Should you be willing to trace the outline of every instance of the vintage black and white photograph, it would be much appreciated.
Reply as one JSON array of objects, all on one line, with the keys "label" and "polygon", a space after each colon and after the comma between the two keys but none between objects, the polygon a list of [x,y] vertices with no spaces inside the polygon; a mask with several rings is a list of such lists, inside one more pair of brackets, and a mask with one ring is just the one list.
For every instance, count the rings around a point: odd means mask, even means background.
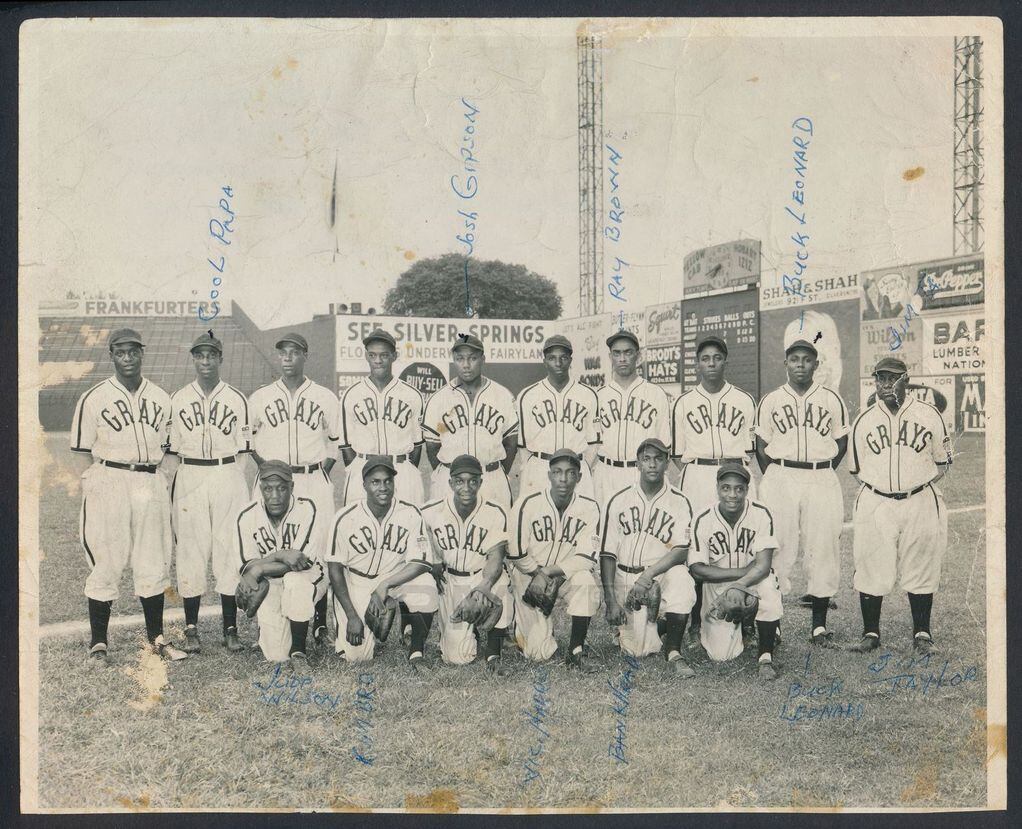
[{"label": "vintage black and white photograph", "polygon": [[663,19],[95,18],[27,20],[19,32],[19,316],[21,809],[26,812],[291,811],[492,812],[986,810],[1006,805],[1003,144],[1003,31],[997,18]]}]

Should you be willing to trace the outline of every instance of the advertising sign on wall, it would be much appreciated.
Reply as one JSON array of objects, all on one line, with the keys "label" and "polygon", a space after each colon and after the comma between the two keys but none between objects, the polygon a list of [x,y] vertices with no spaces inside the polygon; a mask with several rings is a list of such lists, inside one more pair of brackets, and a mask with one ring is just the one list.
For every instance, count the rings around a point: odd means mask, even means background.
[{"label": "advertising sign on wall", "polygon": [[917,281],[917,292],[923,297],[923,310],[938,309],[957,306],[983,304],[985,294],[984,256],[930,263],[918,266]]},{"label": "advertising sign on wall", "polygon": [[759,240],[746,239],[730,242],[694,251],[684,258],[684,296],[717,290],[755,284],[759,281],[761,269],[761,245]]},{"label": "advertising sign on wall", "polygon": [[922,359],[924,372],[930,374],[976,373],[985,371],[985,311],[981,308],[964,308],[956,312],[924,315],[922,319],[923,344]]},{"label": "advertising sign on wall", "polygon": [[985,375],[981,374],[955,376],[958,405],[957,430],[961,432],[985,432]]}]

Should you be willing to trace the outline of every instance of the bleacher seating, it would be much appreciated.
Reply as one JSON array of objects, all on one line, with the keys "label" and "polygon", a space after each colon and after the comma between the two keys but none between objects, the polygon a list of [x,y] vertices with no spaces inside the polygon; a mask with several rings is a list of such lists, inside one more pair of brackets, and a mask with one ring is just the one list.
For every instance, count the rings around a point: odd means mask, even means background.
[{"label": "bleacher seating", "polygon": [[195,319],[163,317],[50,317],[40,319],[41,332],[39,358],[44,379],[39,398],[40,419],[45,430],[69,430],[75,404],[79,396],[91,386],[113,373],[107,344],[110,333],[117,328],[128,327],[137,330],[146,343],[143,374],[171,394],[194,378],[193,364],[189,356],[188,347],[194,338],[210,327],[224,344],[223,378],[247,395],[274,378],[274,368],[230,317],[220,317],[206,325]]}]

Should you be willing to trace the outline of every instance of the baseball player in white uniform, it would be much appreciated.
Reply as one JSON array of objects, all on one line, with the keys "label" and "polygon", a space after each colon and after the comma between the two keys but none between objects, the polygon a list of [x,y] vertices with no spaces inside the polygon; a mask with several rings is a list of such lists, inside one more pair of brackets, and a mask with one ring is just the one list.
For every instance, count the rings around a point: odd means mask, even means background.
[{"label": "baseball player in white uniform", "polygon": [[[259,464],[269,459],[283,460],[292,467],[294,495],[310,499],[321,515],[333,515],[335,509],[333,484],[329,475],[337,459],[338,431],[338,397],[335,393],[305,377],[304,369],[309,347],[305,337],[297,333],[287,333],[275,343],[281,370],[280,379],[255,391],[249,401],[253,435],[252,444],[255,461]],[[317,606],[313,627],[316,643],[323,644],[326,634],[326,599],[324,595]]]},{"label": "baseball player in white uniform", "polygon": [[240,568],[239,579],[251,591],[262,581],[269,582],[269,589],[256,614],[259,625],[259,645],[267,660],[275,662],[291,661],[299,664],[305,660],[309,623],[313,617],[316,603],[326,594],[326,579],[322,560],[325,544],[325,522],[312,500],[293,494],[293,475],[289,464],[278,460],[269,460],[260,465],[257,480],[260,496],[241,509],[236,521],[235,549]]},{"label": "baseball player in white uniform", "polygon": [[180,459],[171,485],[172,521],[176,544],[176,567],[179,595],[183,598],[186,626],[184,651],[197,654],[201,647],[197,625],[201,598],[206,589],[208,568],[211,558],[215,589],[220,596],[224,645],[234,653],[245,649],[238,638],[235,590],[239,579],[235,545],[237,515],[250,499],[242,459],[250,451],[248,403],[241,391],[221,380],[220,369],[223,359],[223,344],[208,331],[195,339],[190,350],[197,378],[171,397],[170,454]]},{"label": "baseball player in white uniform", "polygon": [[486,668],[499,674],[502,670],[500,660],[502,641],[515,616],[515,607],[509,591],[509,582],[504,567],[508,536],[508,519],[503,509],[495,503],[481,500],[477,495],[482,484],[482,467],[478,460],[467,454],[452,460],[450,471],[452,496],[424,505],[422,513],[437,563],[441,566],[443,590],[439,597],[440,615],[439,621],[441,654],[444,662],[459,665],[471,663],[477,656],[477,639],[472,625],[466,622],[455,622],[450,619],[460,603],[478,586],[491,593],[502,602],[502,614],[495,627],[488,631],[485,646]]},{"label": "baseball player in white uniform", "polygon": [[516,503],[512,511],[509,552],[509,561],[514,565],[511,575],[516,604],[516,640],[527,659],[541,661],[551,658],[557,650],[553,617],[526,603],[522,598],[533,573],[541,569],[549,576],[565,577],[557,596],[565,600],[567,612],[571,619],[571,630],[566,656],[566,665],[590,674],[598,669],[583,662],[583,651],[590,621],[600,607],[600,592],[596,577],[598,547],[600,543],[600,510],[595,500],[578,492],[584,461],[572,449],[561,449],[551,454],[547,462],[548,472],[546,489],[527,495]]},{"label": "baseball player in white uniform", "polygon": [[[748,465],[749,455],[755,452],[754,429],[756,405],[751,395],[727,382],[725,376],[728,349],[725,340],[716,336],[707,336],[698,343],[696,351],[699,385],[686,392],[674,402],[672,412],[672,456],[680,470],[679,488],[693,506],[695,514],[718,502],[716,473],[720,465],[728,458]],[[697,601],[693,610],[690,631],[690,645],[698,641],[701,622],[702,596],[701,583],[696,581]],[[754,482],[749,482],[749,497],[755,497]]]},{"label": "baseball player in white uniform", "polygon": [[568,449],[582,457],[581,477],[577,489],[578,493],[592,499],[594,495],[591,464],[595,456],[597,443],[596,422],[597,397],[594,389],[571,379],[572,343],[562,335],[555,335],[544,341],[543,356],[546,378],[523,389],[517,397],[518,424],[518,447],[527,451],[527,459],[520,469],[519,500],[532,492],[543,492],[549,487],[550,457],[559,450]]},{"label": "baseball player in white uniform", "polygon": [[639,339],[632,333],[623,329],[607,339],[613,373],[608,382],[597,391],[597,429],[600,442],[594,476],[594,482],[597,501],[604,507],[611,496],[620,490],[637,482],[638,478],[636,455],[637,447],[646,437],[656,437],[666,446],[670,441],[671,420],[669,398],[663,390],[638,375],[636,369],[640,352]]},{"label": "baseball player in white uniform", "polygon": [[[619,642],[623,652],[638,658],[662,650],[680,677],[691,678],[696,674],[681,655],[681,644],[689,614],[695,602],[694,583],[686,564],[690,540],[691,507],[686,497],[667,482],[665,475],[671,450],[659,438],[646,438],[638,447],[639,474],[636,482],[610,497],[603,514],[600,563],[608,623],[619,628]],[[625,610],[624,603],[632,585],[638,582],[647,585],[656,579],[662,591],[660,610],[667,618],[663,643],[654,620],[649,622],[646,607],[637,611]]]},{"label": "baseball player in white uniform", "polygon": [[835,470],[847,450],[849,422],[846,406],[835,390],[815,383],[813,377],[818,364],[816,348],[808,340],[798,339],[787,346],[784,357],[789,382],[766,395],[759,403],[755,427],[759,467],[764,473],[760,487],[760,499],[772,514],[778,550],[772,564],[783,595],[791,591],[790,575],[800,550],[804,551],[808,586],[801,602],[812,607],[812,643],[830,647],[832,636],[826,627],[828,607],[840,584],[840,538],[843,521],[843,503],[840,485]]},{"label": "baseball player in white uniform", "polygon": [[913,622],[915,652],[925,655],[937,651],[929,628],[933,597],[939,586],[942,562],[947,545],[947,509],[941,492],[935,485],[951,465],[950,439],[940,413],[930,404],[905,395],[909,378],[904,361],[886,356],[875,366],[876,402],[859,414],[852,428],[850,469],[862,483],[854,506],[854,587],[859,593],[864,626],[863,639],[849,650],[866,653],[880,647],[880,620],[883,597],[893,590],[896,583],[907,591]]},{"label": "baseball player in white uniform", "polygon": [[[367,458],[361,473],[367,498],[342,507],[336,514],[327,559],[338,627],[334,650],[349,662],[363,662],[373,660],[376,639],[364,622],[364,615],[374,592],[382,602],[390,594],[410,609],[411,631],[408,660],[414,665],[421,663],[427,638],[438,603],[437,587],[431,572],[431,551],[421,513],[417,507],[394,497],[396,469],[388,456],[375,456]],[[344,632],[340,628],[341,620],[347,620]]]},{"label": "baseball player in white uniform", "polygon": [[163,635],[164,590],[170,586],[169,572],[172,550],[169,494],[166,476],[159,468],[169,436],[171,404],[169,395],[142,375],[144,344],[138,332],[126,328],[113,331],[108,342],[115,375],[90,388],[77,402],[71,426],[71,451],[91,456],[92,464],[82,473],[82,504],[80,514],[80,539],[91,570],[85,582],[91,630],[90,658],[103,662],[107,660],[109,619],[113,600],[117,598],[122,572],[130,563],[136,592],[142,604],[148,641],[154,650],[165,658],[177,661],[188,655],[168,642]]},{"label": "baseball player in white uniform", "polygon": [[777,545],[773,520],[767,507],[746,497],[751,476],[744,463],[728,462],[718,467],[716,473],[719,502],[697,514],[692,525],[692,548],[689,555],[689,567],[695,577],[704,583],[704,602],[700,640],[712,661],[725,661],[738,657],[743,651],[742,625],[711,616],[713,605],[727,583],[738,583],[758,596],[759,604],[756,616],[759,656],[759,675],[764,681],[776,679],[777,673],[772,661],[779,621],[783,613],[781,593],[771,565]]},{"label": "baseball player in white uniform", "polygon": [[441,500],[450,494],[449,462],[463,453],[478,458],[483,468],[483,479],[479,498],[495,502],[507,511],[511,509],[512,495],[508,477],[517,449],[517,416],[514,397],[508,389],[482,375],[485,359],[484,346],[476,336],[461,334],[452,349],[457,378],[432,395],[426,406],[422,426],[428,457],[433,470],[430,493],[430,500]]},{"label": "baseball player in white uniform", "polygon": [[381,329],[375,329],[363,341],[370,374],[344,391],[340,398],[340,449],[346,470],[342,503],[347,504],[364,497],[360,471],[369,455],[388,455],[398,471],[395,481],[397,498],[419,506],[423,501],[422,477],[418,468],[423,442],[421,426],[424,405],[421,394],[411,386],[393,375],[392,366],[397,357],[396,342],[392,335]]}]

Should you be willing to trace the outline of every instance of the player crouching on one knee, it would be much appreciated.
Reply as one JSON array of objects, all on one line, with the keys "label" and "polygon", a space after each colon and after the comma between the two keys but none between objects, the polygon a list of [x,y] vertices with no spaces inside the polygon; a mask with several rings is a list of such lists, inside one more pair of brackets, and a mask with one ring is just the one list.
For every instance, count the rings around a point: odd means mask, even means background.
[{"label": "player crouching on one knee", "polygon": [[599,608],[600,596],[594,575],[599,531],[600,510],[595,500],[575,492],[582,477],[582,457],[569,449],[559,449],[549,456],[548,487],[525,497],[512,509],[509,559],[514,566],[511,575],[516,604],[516,640],[527,659],[541,661],[551,658],[558,648],[554,637],[552,611],[559,595],[564,597],[571,620],[571,631],[566,657],[567,666],[590,674],[597,668],[583,663],[582,655],[590,620]]},{"label": "player crouching on one knee", "polygon": [[[373,659],[376,641],[386,641],[400,602],[409,608],[411,631],[408,660],[416,665],[423,659],[425,644],[438,604],[437,588],[431,574],[430,549],[422,516],[417,507],[394,497],[396,470],[390,456],[371,456],[366,459],[361,473],[366,497],[343,507],[336,514],[326,558],[338,625],[335,650],[349,662],[365,662]],[[341,631],[341,619],[347,621]]]},{"label": "player crouching on one knee", "polygon": [[258,482],[259,497],[243,509],[237,519],[237,551],[242,564],[236,596],[238,606],[250,616],[256,615],[259,625],[259,645],[266,659],[277,662],[305,660],[309,625],[317,602],[326,594],[327,584],[322,563],[324,533],[313,501],[293,495],[293,475],[289,464],[279,460],[267,460],[259,465]]},{"label": "player crouching on one knee", "polygon": [[776,680],[777,673],[772,662],[778,624],[783,612],[780,590],[771,566],[777,544],[773,532],[773,520],[766,507],[747,498],[750,474],[741,463],[725,463],[717,469],[718,504],[703,511],[694,520],[692,526],[692,546],[688,563],[693,575],[705,584],[700,641],[712,661],[728,661],[743,653],[742,619],[754,614],[758,633],[759,673],[764,680]]},{"label": "player crouching on one knee", "polygon": [[[604,510],[600,551],[600,563],[608,623],[618,627],[619,643],[624,653],[637,658],[662,650],[680,677],[689,678],[696,674],[681,655],[681,644],[688,618],[696,599],[694,583],[686,565],[692,511],[688,499],[664,479],[670,452],[660,439],[648,438],[639,445],[637,452],[639,477],[636,482],[611,496]],[[660,636],[657,621],[661,610],[665,617],[664,640]]]},{"label": "player crouching on one knee", "polygon": [[507,548],[508,522],[504,509],[494,502],[480,499],[479,493],[483,480],[483,469],[479,460],[470,455],[460,455],[450,463],[450,495],[423,506],[423,517],[434,554],[434,576],[440,596],[440,645],[443,662],[461,666],[473,662],[477,654],[477,633],[484,642],[486,667],[498,675],[504,674],[500,659],[502,641],[514,616],[514,606],[509,593],[509,581],[503,567]]}]

